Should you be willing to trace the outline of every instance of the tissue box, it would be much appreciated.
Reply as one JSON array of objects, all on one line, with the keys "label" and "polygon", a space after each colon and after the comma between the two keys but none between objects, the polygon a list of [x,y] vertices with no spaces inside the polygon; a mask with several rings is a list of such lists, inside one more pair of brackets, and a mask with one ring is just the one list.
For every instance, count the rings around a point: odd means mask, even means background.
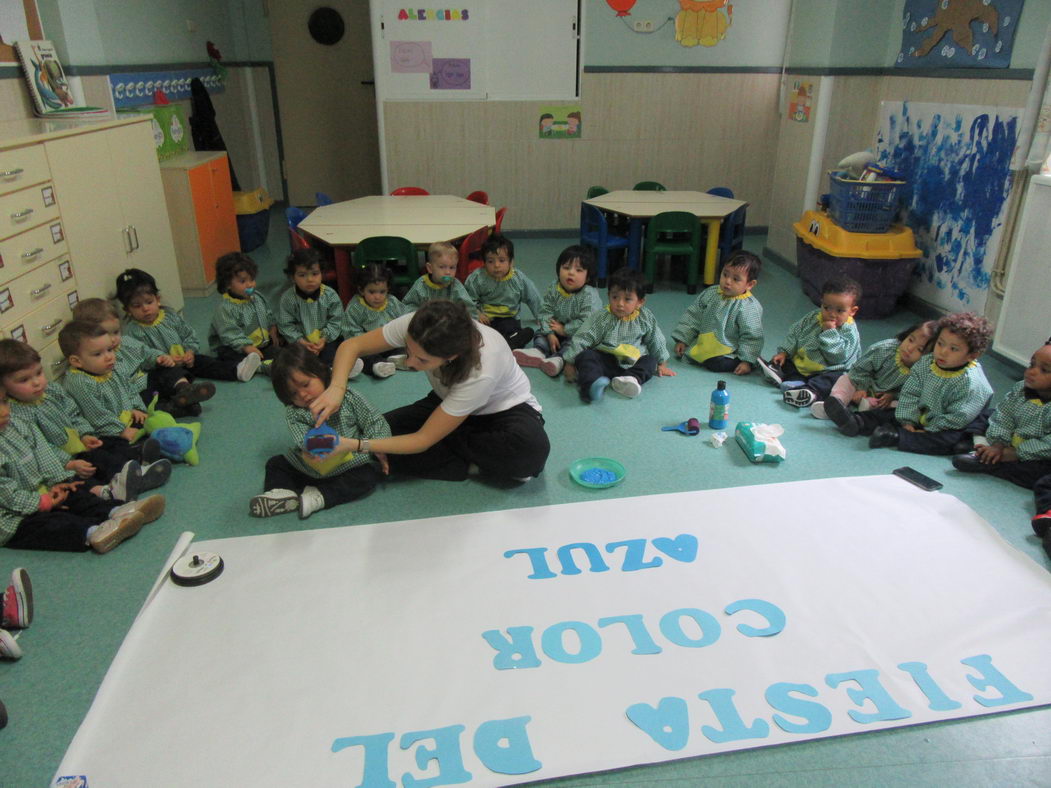
[{"label": "tissue box", "polygon": [[735,439],[750,461],[754,463],[768,462],[777,463],[784,461],[786,453],[778,437],[783,433],[783,427],[778,424],[765,424],[746,422],[738,422],[735,429]]}]

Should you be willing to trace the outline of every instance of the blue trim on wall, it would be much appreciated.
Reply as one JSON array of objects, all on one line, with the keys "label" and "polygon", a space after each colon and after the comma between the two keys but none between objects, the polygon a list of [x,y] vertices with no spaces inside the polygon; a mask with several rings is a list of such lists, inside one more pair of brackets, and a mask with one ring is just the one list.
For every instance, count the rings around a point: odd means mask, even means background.
[{"label": "blue trim on wall", "polygon": [[[814,76],[897,76],[944,79],[996,79],[1032,81],[1035,69],[910,69],[890,67],[803,67],[787,67],[786,74]],[[685,66],[584,66],[584,73],[711,73],[718,74],[749,73],[781,73],[781,67]]]}]

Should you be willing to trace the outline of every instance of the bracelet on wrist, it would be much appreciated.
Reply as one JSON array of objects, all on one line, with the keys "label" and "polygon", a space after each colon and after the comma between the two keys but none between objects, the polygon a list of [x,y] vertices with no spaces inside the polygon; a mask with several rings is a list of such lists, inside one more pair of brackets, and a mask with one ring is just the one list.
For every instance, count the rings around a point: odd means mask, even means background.
[{"label": "bracelet on wrist", "polygon": [[369,439],[365,438],[359,438],[359,452],[367,453],[371,453],[371,448]]}]

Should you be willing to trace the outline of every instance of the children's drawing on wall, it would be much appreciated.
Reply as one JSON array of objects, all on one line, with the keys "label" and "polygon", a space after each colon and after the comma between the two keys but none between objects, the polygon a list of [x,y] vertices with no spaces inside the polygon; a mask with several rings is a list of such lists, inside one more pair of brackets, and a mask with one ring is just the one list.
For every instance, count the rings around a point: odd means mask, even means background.
[{"label": "children's drawing on wall", "polygon": [[929,103],[883,102],[877,140],[877,162],[902,174],[907,181],[904,200],[905,222],[912,229],[923,256],[916,269],[910,292],[927,302],[951,311],[963,308],[981,313],[985,304],[992,267],[999,248],[1006,200],[1010,190],[1009,164],[1016,141],[1020,110],[1012,108],[947,105]]},{"label": "children's drawing on wall", "polygon": [[901,49],[896,59],[896,66],[906,68],[930,67],[1006,68],[1010,65],[1013,42],[1024,0],[906,0],[902,22],[903,29]]},{"label": "children's drawing on wall", "polygon": [[789,96],[788,118],[796,122],[805,123],[809,122],[813,95],[813,83],[808,81],[796,80]]},{"label": "children's drawing on wall", "polygon": [[467,58],[434,58],[432,62],[432,68],[430,80],[430,89],[441,90],[471,90],[471,60]]},{"label": "children's drawing on wall", "polygon": [[727,30],[732,24],[733,5],[727,0],[679,0],[680,10],[675,20],[676,39],[683,47],[691,47],[699,45],[709,47],[717,45],[726,35]]},{"label": "children's drawing on wall", "polygon": [[636,3],[636,0],[606,0],[608,6],[616,12],[617,17],[630,16],[630,11]]},{"label": "children's drawing on wall", "polygon": [[582,119],[581,109],[579,105],[556,106],[542,107],[538,125],[540,139],[579,139],[582,135],[581,123]]},{"label": "children's drawing on wall", "polygon": [[15,41],[24,40],[43,39],[44,37],[35,0],[0,0],[0,65],[17,65],[19,61],[13,45]]},{"label": "children's drawing on wall", "polygon": [[392,73],[422,73],[431,74],[433,69],[432,46],[430,41],[390,41],[390,60]]}]

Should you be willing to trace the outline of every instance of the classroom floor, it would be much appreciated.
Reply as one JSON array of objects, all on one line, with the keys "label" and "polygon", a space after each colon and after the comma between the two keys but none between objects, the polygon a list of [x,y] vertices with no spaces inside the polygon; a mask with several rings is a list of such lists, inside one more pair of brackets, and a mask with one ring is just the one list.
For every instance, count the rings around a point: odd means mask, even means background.
[{"label": "classroom floor", "polygon": [[[600,404],[583,405],[573,387],[528,369],[553,446],[545,473],[533,482],[508,490],[473,479],[460,483],[413,480],[391,481],[365,500],[316,514],[304,523],[293,514],[263,520],[248,517],[248,498],[261,490],[263,462],[285,444],[282,410],[265,376],[246,383],[219,384],[216,397],[204,405],[199,467],[177,466],[164,492],[168,498],[167,514],[112,553],[103,556],[6,550],[0,552],[0,578],[16,566],[28,567],[34,584],[37,619],[19,638],[23,659],[0,664],[0,698],[8,708],[10,723],[0,734],[0,786],[40,786],[49,782],[140,606],[180,533],[191,530],[199,540],[591,500],[842,476],[884,474],[906,463],[946,484],[944,490],[969,504],[1013,546],[1047,569],[1051,564],[1030,528],[1032,493],[996,479],[957,473],[945,458],[904,455],[892,449],[869,450],[864,439],[845,439],[829,424],[781,403],[780,396],[756,374],[743,379],[717,375],[680,361],[671,363],[679,376],[649,381],[638,400],[626,400],[611,392]],[[1046,708],[807,742],[550,781],[544,785],[778,786],[1051,784],[1051,711]],[[705,440],[659,430],[693,416],[705,420],[711,391],[722,377],[731,393],[731,419],[782,423],[788,460],[780,465],[750,465],[732,441],[717,450]],[[767,355],[792,323],[811,307],[793,274],[767,261],[755,293],[764,306]],[[382,411],[409,402],[428,392],[422,373],[400,372],[385,381],[359,377],[352,384]],[[596,493],[574,485],[566,471],[572,460],[586,456],[613,457],[627,466],[627,479],[618,487]],[[260,265],[259,286],[273,302],[284,285],[283,260],[288,251],[282,216],[275,210],[268,243],[252,254]],[[525,238],[516,241],[516,263],[542,290],[554,276],[554,260],[569,238]],[[683,284],[664,280],[647,300],[667,336],[690,301]],[[864,345],[892,336],[918,318],[901,311],[890,318],[859,323]],[[185,314],[204,339],[216,296],[187,300]],[[1021,373],[989,357],[983,361],[998,398]],[[766,238],[752,235],[745,245],[758,253]],[[952,544],[929,558],[933,561],[951,560]],[[291,611],[266,624],[280,634],[282,617]],[[849,518],[849,511],[820,515]]]}]

